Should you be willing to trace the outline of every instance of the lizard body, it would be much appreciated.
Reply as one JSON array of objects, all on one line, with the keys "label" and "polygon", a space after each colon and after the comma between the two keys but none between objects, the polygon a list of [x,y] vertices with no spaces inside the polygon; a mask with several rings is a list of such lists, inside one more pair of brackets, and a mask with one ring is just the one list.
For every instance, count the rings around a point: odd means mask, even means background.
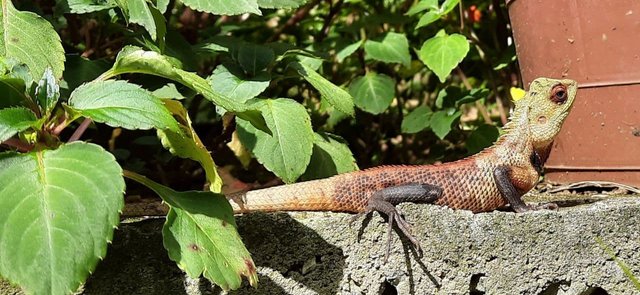
[{"label": "lizard body", "polygon": [[[517,102],[509,122],[505,125],[503,134],[494,145],[477,154],[457,161],[435,165],[395,166],[382,166],[343,174],[324,179],[310,181],[233,194],[229,196],[235,211],[241,213],[256,211],[343,211],[356,213],[365,211],[369,200],[375,192],[391,187],[408,184],[429,184],[442,189],[442,194],[432,203],[475,212],[492,211],[510,202],[502,193],[495,178],[495,170],[502,166],[510,181],[516,189],[519,197],[533,188],[539,179],[541,169],[553,139],[558,132],[571,107],[576,93],[577,85],[575,81],[540,78],[532,82],[527,95]],[[554,87],[562,91],[566,97],[563,103],[554,102]],[[420,199],[407,201],[420,202]]]},{"label": "lizard body", "polygon": [[504,127],[504,132],[494,145],[475,155],[454,162],[432,165],[398,166],[382,166],[338,175],[328,178],[233,194],[228,196],[236,214],[257,211],[339,211],[359,213],[379,211],[389,216],[390,226],[395,222],[405,235],[417,245],[417,241],[410,234],[409,226],[393,206],[401,202],[428,203],[479,212],[491,211],[509,204],[516,212],[555,207],[555,203],[532,207],[524,203],[520,198],[537,184],[554,137],[558,134],[575,98],[577,87],[576,81],[540,78],[533,81],[526,96],[516,102],[509,121]]}]

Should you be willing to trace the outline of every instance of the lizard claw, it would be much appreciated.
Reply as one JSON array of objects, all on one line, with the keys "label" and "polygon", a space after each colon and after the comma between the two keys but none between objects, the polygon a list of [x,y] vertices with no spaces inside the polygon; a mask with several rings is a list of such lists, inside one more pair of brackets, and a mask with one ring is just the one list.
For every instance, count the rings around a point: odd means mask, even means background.
[{"label": "lizard claw", "polygon": [[412,235],[410,224],[403,218],[402,213],[393,205],[403,202],[417,202],[426,203],[435,201],[442,195],[443,191],[440,187],[428,184],[410,183],[384,188],[373,193],[373,195],[369,198],[366,206],[364,212],[354,217],[355,220],[362,214],[367,214],[373,211],[377,211],[386,215],[388,219],[386,254],[385,253],[384,264],[388,259],[391,250],[392,232],[394,222],[403,235],[407,237],[416,249],[417,253],[421,253],[421,248],[417,239]]},{"label": "lizard claw", "polygon": [[406,238],[408,238],[415,248],[418,253],[422,253],[421,247],[418,240],[412,235],[411,231],[411,227],[409,223],[403,218],[399,210],[394,208],[393,212],[387,213],[389,220],[388,219],[387,240],[387,246],[384,261],[382,262],[387,263],[390,252],[391,247],[391,243],[393,236],[391,232],[393,227],[394,222]]},{"label": "lizard claw", "polygon": [[421,248],[419,242],[411,233],[411,225],[402,217],[402,213],[392,204],[378,198],[372,198],[369,203],[365,212],[368,213],[373,211],[377,211],[385,214],[388,218],[387,241],[384,263],[386,263],[390,254],[391,246],[391,242],[393,237],[392,230],[394,223],[396,224],[404,236],[406,236],[414,246],[418,252],[421,252]]}]

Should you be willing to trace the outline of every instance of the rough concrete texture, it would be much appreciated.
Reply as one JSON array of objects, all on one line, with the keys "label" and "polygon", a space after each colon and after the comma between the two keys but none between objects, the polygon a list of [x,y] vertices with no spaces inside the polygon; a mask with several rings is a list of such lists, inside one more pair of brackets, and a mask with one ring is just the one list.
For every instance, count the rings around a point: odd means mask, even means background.
[{"label": "rough concrete texture", "polygon": [[640,271],[640,198],[616,198],[579,206],[563,208],[557,211],[540,211],[521,214],[502,212],[475,214],[435,206],[407,204],[400,206],[422,244],[423,252],[422,258],[418,258],[406,240],[394,239],[388,264],[383,264],[386,238],[386,223],[376,214],[364,231],[359,234],[359,221],[349,228],[350,214],[320,213],[256,214],[239,218],[239,224],[243,237],[257,264],[261,275],[261,284],[258,290],[244,289],[234,293],[243,294],[508,294],[640,294],[618,266],[596,241],[597,237],[613,248],[617,257],[627,263],[632,270]]},{"label": "rough concrete texture", "polygon": [[[406,239],[399,240],[395,232],[389,262],[383,264],[386,242],[386,223],[379,215],[373,214],[368,223],[362,218],[348,226],[353,214],[318,212],[255,214],[239,217],[238,222],[242,236],[258,267],[260,282],[257,289],[246,286],[230,294],[560,294],[640,294],[614,261],[595,240],[599,237],[614,250],[616,257],[622,260],[640,277],[640,197],[608,199],[578,206],[564,207],[557,211],[540,211],[521,214],[498,212],[476,214],[428,205],[404,204],[400,206],[422,244],[423,255],[419,258]],[[85,285],[83,294],[220,294],[221,290],[213,288],[204,280],[188,280],[168,257],[162,246],[160,229],[163,219],[121,224],[106,258]],[[0,294],[8,294],[8,290],[0,285]],[[362,231],[361,224],[368,224]]]}]

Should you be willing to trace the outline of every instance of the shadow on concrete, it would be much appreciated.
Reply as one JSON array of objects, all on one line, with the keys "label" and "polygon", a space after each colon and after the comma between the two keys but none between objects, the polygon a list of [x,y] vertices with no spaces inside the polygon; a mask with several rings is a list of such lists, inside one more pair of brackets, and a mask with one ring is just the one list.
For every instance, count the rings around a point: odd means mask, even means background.
[{"label": "shadow on concrete", "polygon": [[[345,264],[342,250],[328,243],[312,230],[283,213],[271,214],[254,213],[237,219],[240,234],[259,269],[271,269],[275,272],[261,271],[259,278],[259,289],[251,288],[245,280],[243,287],[230,294],[287,294],[281,285],[283,281],[288,281],[288,286],[295,285],[302,290],[310,290],[320,294],[333,294],[338,292]],[[85,285],[83,294],[190,294],[217,294],[222,291],[204,279],[196,282],[198,291],[188,293],[184,274],[168,256],[163,246],[161,230],[165,218],[155,218],[129,223],[122,223],[115,233],[113,242],[109,247],[106,259],[100,263]]]},{"label": "shadow on concrete", "polygon": [[184,284],[184,277],[182,271],[170,260],[162,243],[161,229],[165,218],[156,218],[130,223],[122,223],[115,232],[113,242],[108,249],[106,259],[99,263],[96,270],[88,279],[81,294],[103,294],[107,295],[128,294],[186,294]]},{"label": "shadow on concrete", "polygon": [[[300,285],[300,290],[312,291],[321,294],[333,294],[338,293],[343,275],[345,262],[342,249],[328,243],[313,230],[295,220],[285,213],[255,213],[237,219],[240,234],[245,244],[252,256],[257,267],[265,269],[260,276],[259,288],[256,289],[246,286],[229,294],[286,294],[292,290],[285,291],[280,285],[283,281],[289,281],[287,285]],[[265,270],[275,270],[270,272]]]}]

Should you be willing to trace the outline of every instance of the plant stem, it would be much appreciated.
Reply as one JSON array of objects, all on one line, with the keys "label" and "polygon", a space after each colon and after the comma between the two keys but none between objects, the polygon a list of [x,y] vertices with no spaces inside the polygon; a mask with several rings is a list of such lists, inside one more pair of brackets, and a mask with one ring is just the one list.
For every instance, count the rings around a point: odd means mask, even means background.
[{"label": "plant stem", "polygon": [[458,5],[459,6],[460,22],[460,30],[463,31],[464,29],[464,10],[462,0],[461,0]]},{"label": "plant stem", "polygon": [[16,148],[19,151],[23,152],[27,152],[31,151],[34,147],[33,145],[27,143],[16,138],[10,138],[0,144]]},{"label": "plant stem", "polygon": [[80,125],[74,132],[67,142],[70,142],[77,141],[82,135],[86,130],[91,123],[93,121],[89,118],[85,118],[83,122]]},{"label": "plant stem", "polygon": [[324,21],[324,23],[322,28],[318,37],[318,41],[322,41],[328,34],[330,29],[330,27],[336,15],[340,10],[342,6],[343,2],[343,0],[339,0],[334,4],[330,1],[329,0],[330,6],[330,10]]}]

